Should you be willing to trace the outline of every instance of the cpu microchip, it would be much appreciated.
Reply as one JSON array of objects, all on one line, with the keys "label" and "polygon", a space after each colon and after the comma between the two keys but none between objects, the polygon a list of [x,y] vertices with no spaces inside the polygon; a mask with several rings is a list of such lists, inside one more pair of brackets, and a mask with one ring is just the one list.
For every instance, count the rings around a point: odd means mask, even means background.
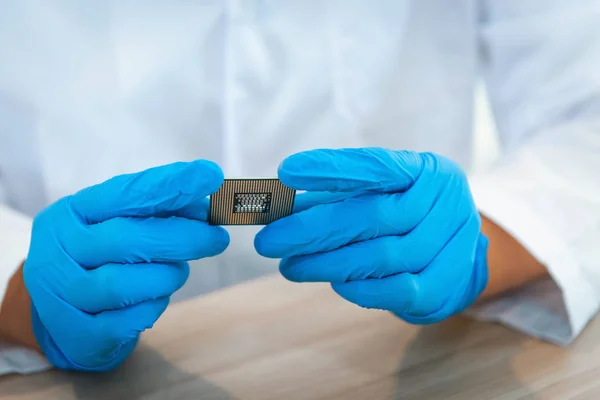
[{"label": "cpu microchip", "polygon": [[247,178],[243,179],[226,179],[220,189],[210,196],[209,224],[214,225],[264,225],[291,214],[293,209],[295,194],[295,190],[284,185],[276,178],[259,179]]}]

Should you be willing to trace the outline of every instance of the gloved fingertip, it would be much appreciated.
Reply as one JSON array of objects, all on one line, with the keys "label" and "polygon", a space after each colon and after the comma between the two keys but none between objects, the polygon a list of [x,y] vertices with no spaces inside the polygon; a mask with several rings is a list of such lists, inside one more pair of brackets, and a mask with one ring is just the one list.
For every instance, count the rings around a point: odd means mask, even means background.
[{"label": "gloved fingertip", "polygon": [[362,307],[358,299],[356,288],[358,282],[332,282],[331,286],[335,293],[337,293],[339,296],[348,301],[356,304]]},{"label": "gloved fingertip", "polygon": [[301,183],[302,182],[298,182],[298,177],[301,177],[303,173],[303,168],[301,167],[306,165],[305,159],[305,155],[302,153],[297,153],[288,157],[281,162],[278,168],[278,177],[281,182],[285,185],[291,188],[298,190],[303,190]]},{"label": "gloved fingertip", "polygon": [[267,235],[264,232],[264,228],[263,228],[255,235],[254,242],[254,247],[258,254],[264,257],[269,257],[270,253],[269,243]]},{"label": "gloved fingertip", "polygon": [[283,258],[279,265],[279,270],[282,276],[287,280],[291,282],[300,283],[298,282],[303,282],[302,275],[298,268],[294,268],[294,263],[290,262],[291,258]]},{"label": "gloved fingertip", "polygon": [[128,323],[123,323],[123,329],[127,329],[127,332],[120,331],[119,335],[120,339],[126,337],[131,338],[135,338],[142,332],[153,327],[155,323],[166,310],[170,302],[170,295],[149,300],[130,307],[129,312],[122,314],[123,320],[128,320]]},{"label": "gloved fingertip", "polygon": [[160,316],[165,312],[168,307],[170,303],[170,296],[166,296],[164,297],[158,298],[151,301],[153,305],[156,317],[152,316],[147,319],[147,323],[144,329],[142,329],[139,333],[143,332],[143,331],[148,329],[152,329]]},{"label": "gloved fingertip", "polygon": [[354,281],[343,283],[332,283],[332,289],[343,298],[364,308],[386,310],[397,313],[410,312],[417,300],[418,288],[415,281],[410,274],[399,274],[394,276],[386,278]]},{"label": "gloved fingertip", "polygon": [[213,161],[200,159],[190,163],[191,171],[190,171],[196,179],[196,183],[201,187],[203,192],[207,195],[214,193],[222,186],[224,179],[224,174],[220,166]]},{"label": "gloved fingertip", "polygon": [[274,236],[271,227],[267,225],[257,233],[254,239],[254,247],[258,254],[264,257],[271,258],[281,258],[279,247],[275,241],[273,240]]},{"label": "gloved fingertip", "polygon": [[178,287],[181,288],[187,281],[189,277],[190,273],[190,266],[188,262],[181,262],[176,264],[175,268],[177,268],[179,273],[179,283]]},{"label": "gloved fingertip", "polygon": [[230,236],[228,232],[225,228],[219,226],[215,226],[214,229],[211,240],[211,252],[210,256],[214,256],[222,253],[226,250],[230,243]]},{"label": "gloved fingertip", "polygon": [[283,171],[289,173],[295,173],[302,172],[303,167],[306,161],[307,155],[310,153],[305,151],[303,152],[299,152],[292,154],[288,156],[280,163],[279,167],[279,171]]}]

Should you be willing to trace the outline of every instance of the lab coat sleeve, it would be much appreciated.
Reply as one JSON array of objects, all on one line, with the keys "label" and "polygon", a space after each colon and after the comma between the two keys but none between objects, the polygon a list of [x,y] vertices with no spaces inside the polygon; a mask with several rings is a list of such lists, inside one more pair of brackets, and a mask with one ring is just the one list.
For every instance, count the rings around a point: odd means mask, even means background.
[{"label": "lab coat sleeve", "polygon": [[481,39],[484,59],[482,65],[503,151],[501,159],[487,171],[470,177],[474,198],[481,212],[513,236],[535,257],[547,267],[551,279],[529,286],[470,311],[477,317],[502,322],[524,332],[561,345],[567,345],[580,333],[598,310],[600,302],[600,67],[600,3],[596,0],[554,1],[550,0],[507,0],[482,2]]},{"label": "lab coat sleeve", "polygon": [[[9,280],[23,260],[28,251],[31,226],[31,220],[1,204],[0,205],[0,302],[4,297],[7,284]],[[0,375],[11,373],[32,373],[49,369],[50,365],[46,359],[35,351],[0,342]]]}]

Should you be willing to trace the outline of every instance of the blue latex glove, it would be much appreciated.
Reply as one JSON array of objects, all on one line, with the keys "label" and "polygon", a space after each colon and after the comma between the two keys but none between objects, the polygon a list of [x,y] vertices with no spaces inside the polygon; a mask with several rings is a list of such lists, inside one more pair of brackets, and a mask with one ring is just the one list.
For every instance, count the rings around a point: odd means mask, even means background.
[{"label": "blue latex glove", "polygon": [[294,282],[331,282],[334,290],[342,297],[363,307],[389,310],[410,323],[425,324],[437,322],[463,310],[473,303],[487,284],[487,239],[480,233],[481,219],[471,195],[465,174],[456,163],[435,154],[366,148],[362,149],[317,150],[294,154],[280,165],[279,176],[283,183],[295,189],[308,191],[297,197],[295,213],[264,227],[255,237],[255,246],[258,252],[266,257],[281,258],[280,270],[284,277]]},{"label": "blue latex glove", "polygon": [[34,220],[30,250],[24,269],[24,280],[32,300],[32,323],[36,339],[50,362],[58,368],[88,371],[107,371],[119,366],[135,348],[140,333],[151,327],[167,307],[170,296],[184,284],[189,274],[188,260],[212,256],[222,252],[229,244],[229,236],[223,228],[206,224],[208,206],[206,196],[220,188],[224,176],[217,165],[205,160],[188,163],[178,163],[152,169],[136,174],[119,176],[60,200],[41,212]]}]

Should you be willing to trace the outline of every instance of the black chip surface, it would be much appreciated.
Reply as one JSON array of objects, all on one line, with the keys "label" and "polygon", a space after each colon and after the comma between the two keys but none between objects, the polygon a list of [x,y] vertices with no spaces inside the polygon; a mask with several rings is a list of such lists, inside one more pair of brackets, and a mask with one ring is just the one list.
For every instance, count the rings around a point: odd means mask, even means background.
[{"label": "black chip surface", "polygon": [[267,213],[270,211],[270,207],[272,194],[270,193],[234,193],[234,202],[233,213]]}]

